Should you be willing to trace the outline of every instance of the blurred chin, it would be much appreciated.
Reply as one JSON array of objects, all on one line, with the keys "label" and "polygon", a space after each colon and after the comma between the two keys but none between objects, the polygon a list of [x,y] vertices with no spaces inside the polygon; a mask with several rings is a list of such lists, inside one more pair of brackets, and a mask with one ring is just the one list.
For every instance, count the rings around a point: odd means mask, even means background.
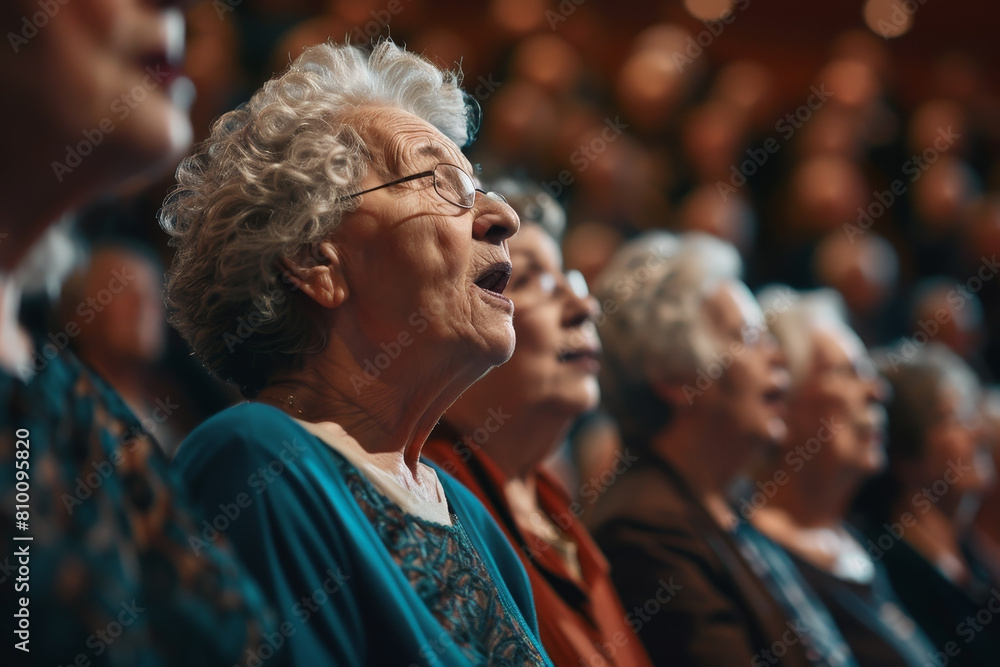
[{"label": "blurred chin", "polygon": [[575,391],[567,392],[560,399],[562,406],[566,413],[572,413],[574,418],[594,409],[598,406],[599,396],[595,388],[588,387],[578,387]]},{"label": "blurred chin", "polygon": [[[118,163],[123,167],[121,183],[124,188],[141,186],[161,176],[174,167],[190,150],[193,138],[193,130],[185,105],[177,105],[172,97],[160,95],[154,103],[152,96],[129,117],[123,120],[120,129],[116,130],[118,150],[115,154],[124,158]],[[175,82],[173,90],[179,83],[183,88],[182,80]]]},{"label": "blurred chin", "polygon": [[868,465],[865,472],[872,475],[879,473],[886,468],[888,460],[886,455],[881,446],[877,448],[872,449],[868,459]]},{"label": "blurred chin", "polygon": [[785,443],[788,437],[788,428],[786,422],[780,417],[776,416],[772,416],[767,419],[765,427],[766,439],[771,443],[778,445]]},{"label": "blurred chin", "polygon": [[598,381],[595,377],[591,377],[586,380],[585,395],[586,397],[583,403],[581,413],[590,411],[596,409],[600,401],[600,390]]}]

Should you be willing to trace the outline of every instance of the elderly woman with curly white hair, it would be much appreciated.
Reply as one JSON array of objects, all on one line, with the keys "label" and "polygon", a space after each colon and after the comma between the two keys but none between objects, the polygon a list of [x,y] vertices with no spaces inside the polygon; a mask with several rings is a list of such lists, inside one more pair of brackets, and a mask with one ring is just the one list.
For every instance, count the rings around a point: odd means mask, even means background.
[{"label": "elderly woman with curly white hair", "polygon": [[468,143],[479,117],[458,86],[457,78],[387,41],[370,48],[324,44],[307,49],[286,72],[265,84],[247,105],[220,118],[206,143],[178,169],[178,187],[165,203],[160,219],[178,248],[166,289],[174,323],[209,369],[238,385],[250,401],[227,410],[200,426],[182,445],[175,463],[210,518],[190,541],[194,550],[224,531],[283,619],[280,634],[259,647],[258,660],[279,652],[296,664],[376,665],[550,664],[539,641],[530,590],[523,568],[494,522],[468,490],[420,460],[421,446],[445,409],[480,376],[508,359],[513,349],[512,302],[502,294],[511,270],[506,240],[518,229],[518,217],[501,196],[479,190],[459,146]]}]

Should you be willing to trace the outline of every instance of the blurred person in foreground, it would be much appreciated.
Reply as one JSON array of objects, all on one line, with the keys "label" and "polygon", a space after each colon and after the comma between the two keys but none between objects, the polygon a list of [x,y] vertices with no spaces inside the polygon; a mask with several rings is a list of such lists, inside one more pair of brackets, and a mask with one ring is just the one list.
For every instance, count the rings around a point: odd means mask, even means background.
[{"label": "blurred person in foreground", "polygon": [[[563,487],[541,464],[560,446],[575,418],[597,406],[600,345],[593,319],[596,307],[579,272],[564,273],[559,246],[547,230],[564,217],[558,205],[543,192],[522,186],[518,189],[503,187],[522,222],[519,232],[510,241],[512,272],[506,294],[514,302],[517,346],[510,360],[473,385],[450,407],[424,448],[424,454],[469,488],[486,506],[520,556],[531,581],[542,641],[555,665],[650,665],[642,645],[625,622],[625,613],[611,583],[606,562],[581,522],[582,505],[568,498]],[[628,459],[620,456],[615,463],[628,466]]]},{"label": "blurred person in foreground", "polygon": [[[862,342],[846,322],[846,310],[840,296],[830,289],[798,294],[774,287],[760,296],[761,307],[773,314],[770,328],[784,351],[792,380],[787,421],[789,431],[788,446],[759,470],[747,498],[739,503],[742,515],[789,553],[796,566],[833,616],[859,665],[921,667],[934,647],[899,603],[883,566],[866,552],[863,537],[845,523],[850,504],[861,483],[885,466],[884,438],[885,412],[880,402],[885,396],[884,385]],[[793,302],[789,305],[782,301],[791,293]]]},{"label": "blurred person in foreground", "polygon": [[124,243],[106,242],[92,248],[87,264],[69,277],[62,289],[58,322],[63,329],[73,321],[81,333],[72,339],[70,347],[83,362],[111,384],[140,421],[145,429],[170,456],[180,443],[177,410],[185,407],[174,402],[181,398],[157,378],[157,363],[163,355],[166,341],[166,319],[162,301],[163,271],[157,259],[144,247]]},{"label": "blurred person in foreground", "polygon": [[767,664],[776,659],[787,665],[854,665],[828,613],[817,603],[780,549],[738,518],[726,495],[740,472],[765,449],[780,444],[786,435],[784,394],[789,380],[777,345],[766,329],[765,316],[740,278],[741,262],[734,246],[703,234],[673,235],[661,232],[644,235],[622,247],[599,279],[596,295],[608,317],[600,330],[605,352],[602,368],[602,394],[611,415],[618,421],[625,449],[639,460],[606,488],[587,521],[610,563],[612,576],[631,623],[656,664],[709,665]]},{"label": "blurred person in foreground", "polygon": [[[228,552],[214,546],[198,555],[188,549],[186,538],[198,522],[187,510],[158,447],[113,389],[65,348],[82,328],[57,329],[34,337],[17,320],[26,258],[55,222],[95,197],[129,182],[139,185],[157,174],[188,147],[190,127],[179,99],[187,82],[175,78],[183,47],[183,18],[172,2],[76,0],[63,5],[39,27],[40,4],[18,0],[0,8],[9,46],[0,57],[0,79],[10,100],[1,110],[3,127],[17,128],[6,136],[7,156],[16,156],[16,168],[6,171],[0,189],[0,410],[0,561],[7,574],[1,580],[5,640],[0,651],[1,664],[178,665],[233,665],[262,639],[261,593],[241,575]],[[55,274],[59,259],[32,258]]]},{"label": "blurred person in foreground", "polygon": [[866,533],[868,553],[883,563],[899,598],[936,647],[925,664],[970,666],[992,664],[1000,653],[1000,625],[982,623],[983,615],[1000,613],[1000,582],[993,579],[969,539],[973,520],[981,498],[992,480],[992,462],[983,436],[979,381],[967,364],[945,346],[935,343],[920,347],[909,341],[876,354],[880,370],[891,385],[892,394],[887,404],[888,422],[888,465],[885,472],[865,486],[856,504]]},{"label": "blurred person in foreground", "polygon": [[[507,239],[518,230],[518,216],[500,195],[479,190],[460,146],[473,139],[479,109],[458,87],[458,77],[385,40],[369,48],[324,44],[308,48],[285,72],[266,83],[245,106],[220,118],[207,142],[178,169],[178,186],[165,203],[160,218],[178,250],[166,284],[172,321],[204,364],[251,399],[208,419],[183,442],[174,462],[202,507],[211,512],[242,497],[246,507],[224,530],[289,628],[283,650],[295,664],[378,665],[438,664],[551,665],[541,645],[529,582],[515,552],[479,500],[455,480],[420,460],[423,444],[445,410],[478,378],[510,357],[514,347],[513,304],[504,294],[511,270]],[[319,597],[303,621],[300,598],[311,590]]]}]

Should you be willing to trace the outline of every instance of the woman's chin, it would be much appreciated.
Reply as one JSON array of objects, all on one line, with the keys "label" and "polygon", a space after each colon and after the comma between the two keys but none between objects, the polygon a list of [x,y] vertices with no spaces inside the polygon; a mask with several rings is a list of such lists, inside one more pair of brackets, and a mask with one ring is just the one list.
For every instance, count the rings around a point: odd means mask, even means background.
[{"label": "woman's chin", "polygon": [[497,366],[507,362],[514,353],[516,341],[512,320],[508,318],[504,322],[499,325],[497,334],[492,342],[490,354],[493,358],[491,362],[491,366]]},{"label": "woman's chin", "polygon": [[505,363],[511,358],[515,346],[512,331],[509,338],[499,337],[482,341],[477,345],[471,346],[467,349],[465,354],[455,354],[462,348],[452,345],[445,351],[448,357],[457,361],[464,358],[464,363],[460,362],[460,366],[473,373],[475,378],[480,378],[496,367]]},{"label": "woman's chin", "polygon": [[775,445],[782,445],[787,441],[788,435],[788,428],[786,422],[779,416],[772,416],[767,420],[766,427],[766,437],[769,442]]},{"label": "woman's chin", "polygon": [[[170,98],[162,96],[157,100],[150,99],[145,106],[139,106],[132,115],[124,119],[108,139],[116,144],[117,151],[113,151],[119,158],[119,163],[125,169],[121,175],[121,188],[125,190],[144,185],[169,172],[190,150],[193,139],[193,130],[187,112],[172,102]],[[174,82],[175,87],[188,80],[184,79]]]},{"label": "woman's chin", "polygon": [[498,345],[494,352],[494,359],[491,363],[491,366],[499,366],[509,361],[515,349],[515,342],[512,335],[508,342]]}]

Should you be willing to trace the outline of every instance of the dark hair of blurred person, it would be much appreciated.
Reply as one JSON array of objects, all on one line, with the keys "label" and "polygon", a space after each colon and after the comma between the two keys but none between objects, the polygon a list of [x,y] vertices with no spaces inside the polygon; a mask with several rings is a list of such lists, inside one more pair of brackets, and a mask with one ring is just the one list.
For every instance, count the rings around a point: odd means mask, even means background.
[{"label": "dark hair of blurred person", "polygon": [[[30,281],[18,269],[51,224],[105,191],[152,177],[189,146],[190,126],[179,99],[190,85],[175,73],[183,48],[183,18],[172,2],[78,0],[54,5],[57,13],[48,15],[36,1],[16,0],[0,8],[9,46],[0,57],[0,76],[8,101],[0,111],[0,124],[7,129],[4,155],[17,157],[0,184],[0,300],[0,499],[0,561],[30,567],[30,581],[4,576],[3,613],[7,623],[0,661],[6,664],[230,665],[242,659],[247,646],[256,646],[262,637],[260,596],[223,549],[212,547],[198,554],[187,548],[186,536],[197,524],[178,495],[161,451],[113,390],[65,349],[83,331],[80,325],[32,336],[19,327],[18,310],[22,288]],[[12,542],[14,528],[30,541]]]},{"label": "dark hair of blurred person", "polygon": [[[604,402],[619,424],[626,453],[638,458],[620,477],[605,484],[587,521],[611,565],[612,577],[629,617],[655,664],[694,665],[735,665],[775,659],[772,647],[783,646],[783,665],[854,664],[830,617],[811,596],[781,550],[737,518],[726,497],[729,486],[750,461],[785,438],[784,393],[788,380],[778,347],[767,331],[763,312],[740,278],[741,263],[735,247],[703,234],[673,235],[661,232],[647,234],[622,246],[600,278],[595,294],[607,316],[600,331],[606,352],[601,375]],[[802,637],[785,634],[797,623],[810,629]]]},{"label": "dark hair of blurred person", "polygon": [[541,465],[559,447],[576,417],[596,407],[599,397],[597,377],[600,346],[593,320],[596,307],[579,272],[564,274],[560,250],[549,229],[561,231],[565,217],[557,203],[540,189],[502,179],[495,188],[504,191],[521,219],[521,228],[509,242],[513,270],[506,293],[514,303],[517,344],[511,359],[475,383],[451,406],[423,449],[424,454],[464,484],[483,502],[518,553],[530,579],[538,616],[541,641],[555,664],[650,665],[641,642],[633,636],[608,574],[608,565],[580,520],[581,507]]},{"label": "dark hair of blurred person", "polygon": [[[861,535],[845,523],[850,503],[863,480],[880,471],[885,463],[884,444],[885,413],[880,401],[884,396],[883,383],[862,342],[847,324],[845,306],[836,291],[824,290],[797,294],[773,288],[760,296],[762,308],[773,315],[770,328],[784,350],[792,380],[789,396],[788,446],[758,471],[748,494],[739,504],[741,514],[791,555],[793,562],[833,616],[859,665],[923,666],[933,646],[898,601],[883,567],[866,553]],[[784,302],[791,293],[792,304]]]},{"label": "dark hair of blurred person", "polygon": [[936,646],[936,660],[947,659],[949,665],[991,665],[1000,651],[1000,629],[995,625],[980,625],[975,616],[1000,598],[1000,582],[993,580],[967,539],[979,501],[992,480],[992,464],[983,438],[979,381],[971,370],[956,354],[936,342],[919,347],[910,341],[876,354],[881,372],[891,384],[892,394],[887,404],[888,420],[887,470],[864,487],[856,503],[859,524],[865,528],[868,554],[884,563],[897,596]]}]

